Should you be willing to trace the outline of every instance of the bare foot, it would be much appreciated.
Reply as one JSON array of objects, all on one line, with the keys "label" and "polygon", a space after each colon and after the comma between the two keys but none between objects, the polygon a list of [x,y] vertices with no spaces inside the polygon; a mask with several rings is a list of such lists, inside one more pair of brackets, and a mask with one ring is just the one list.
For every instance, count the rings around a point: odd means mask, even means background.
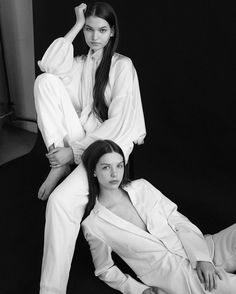
[{"label": "bare foot", "polygon": [[63,166],[56,168],[51,168],[51,169],[46,179],[41,186],[38,192],[38,198],[42,200],[47,200],[49,196],[54,189],[61,178],[67,176],[70,172],[70,166],[68,165],[63,165]]}]

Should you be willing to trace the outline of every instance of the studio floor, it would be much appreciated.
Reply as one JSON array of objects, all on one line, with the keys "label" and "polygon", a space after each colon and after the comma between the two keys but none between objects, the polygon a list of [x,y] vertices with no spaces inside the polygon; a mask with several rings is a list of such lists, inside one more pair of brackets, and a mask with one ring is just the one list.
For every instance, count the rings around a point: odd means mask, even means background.
[{"label": "studio floor", "polygon": [[15,126],[9,123],[5,123],[2,127],[0,131],[0,165],[1,165],[19,157],[26,154],[31,151],[35,143],[37,135],[37,133],[31,132],[21,128]]}]

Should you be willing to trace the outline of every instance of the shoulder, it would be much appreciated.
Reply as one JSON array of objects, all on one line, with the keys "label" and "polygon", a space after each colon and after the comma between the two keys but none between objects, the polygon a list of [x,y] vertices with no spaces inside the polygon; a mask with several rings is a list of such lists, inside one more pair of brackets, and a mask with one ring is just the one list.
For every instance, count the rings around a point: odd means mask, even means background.
[{"label": "shoulder", "polygon": [[142,178],[138,179],[132,181],[126,185],[127,188],[131,188],[139,190],[140,189],[142,189],[149,186],[150,185],[151,185],[146,179]]},{"label": "shoulder", "polygon": [[117,53],[114,53],[113,57],[114,61],[121,63],[126,64],[132,65],[133,63],[130,57],[124,55],[116,52]]},{"label": "shoulder", "polygon": [[115,53],[112,58],[112,67],[113,67],[125,70],[125,69],[128,70],[132,70],[133,66],[133,62],[132,62],[131,58],[128,57],[124,55],[117,53]]},{"label": "shoulder", "polygon": [[131,182],[123,188],[131,195],[134,195],[134,198],[138,199],[142,202],[145,203],[149,202],[148,203],[152,205],[157,201],[160,201],[162,197],[162,193],[154,186],[148,181],[146,179],[142,178],[141,178]]}]

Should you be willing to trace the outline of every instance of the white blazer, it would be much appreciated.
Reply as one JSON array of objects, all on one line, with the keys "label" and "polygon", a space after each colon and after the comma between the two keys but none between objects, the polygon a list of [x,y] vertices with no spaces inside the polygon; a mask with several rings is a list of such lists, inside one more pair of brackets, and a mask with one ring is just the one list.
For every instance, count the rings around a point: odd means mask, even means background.
[{"label": "white blazer", "polygon": [[[177,206],[147,181],[143,179],[139,179],[132,182],[124,188],[127,191],[131,201],[134,206],[147,227],[148,233],[133,224],[119,217],[106,208],[97,200],[95,206],[88,217],[82,223],[82,227],[85,237],[89,244],[95,268],[95,275],[112,287],[126,294],[136,294],[141,293],[149,286],[155,286],[161,289],[159,293],[178,294],[184,294],[189,293],[193,294],[207,293],[198,278],[195,269],[197,260],[212,262],[212,244],[210,244],[210,237],[206,240],[200,230],[185,217],[177,211]],[[143,284],[137,281],[130,276],[121,272],[117,266],[115,266],[111,256],[112,251],[119,255],[130,267],[136,274]]]}]

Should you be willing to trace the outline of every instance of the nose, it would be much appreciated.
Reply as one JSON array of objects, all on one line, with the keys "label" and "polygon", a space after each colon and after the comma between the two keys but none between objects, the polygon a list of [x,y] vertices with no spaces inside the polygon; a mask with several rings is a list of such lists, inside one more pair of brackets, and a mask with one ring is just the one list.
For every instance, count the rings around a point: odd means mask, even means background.
[{"label": "nose", "polygon": [[96,40],[98,36],[98,35],[97,31],[93,31],[92,38],[92,40]]},{"label": "nose", "polygon": [[111,170],[111,177],[113,177],[113,178],[117,176],[117,169],[113,167]]}]

